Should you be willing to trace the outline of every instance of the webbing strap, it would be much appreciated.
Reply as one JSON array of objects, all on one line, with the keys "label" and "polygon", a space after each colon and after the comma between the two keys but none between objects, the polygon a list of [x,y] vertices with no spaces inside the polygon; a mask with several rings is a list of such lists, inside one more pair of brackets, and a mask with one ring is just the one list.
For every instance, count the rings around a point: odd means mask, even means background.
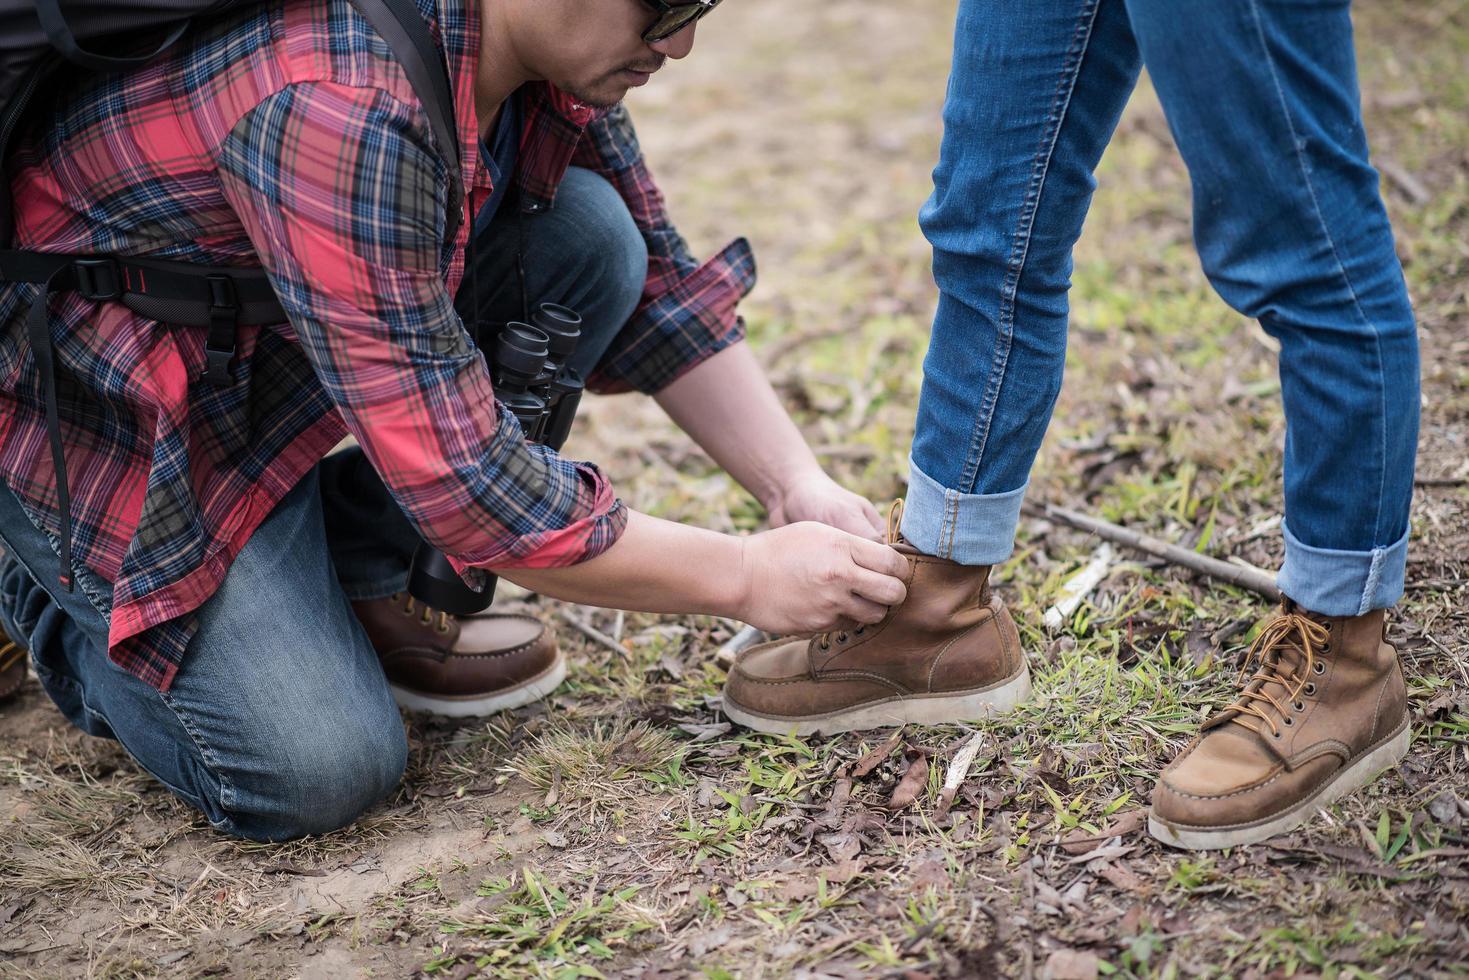
[{"label": "webbing strap", "polygon": [[49,330],[48,311],[49,298],[55,292],[74,287],[75,272],[69,265],[57,269],[46,281],[42,289],[31,303],[27,318],[27,329],[43,390],[48,437],[56,477],[57,501],[60,514],[60,583],[69,593],[73,588],[71,554],[72,532],[69,490],[62,443],[55,375],[54,354]]}]

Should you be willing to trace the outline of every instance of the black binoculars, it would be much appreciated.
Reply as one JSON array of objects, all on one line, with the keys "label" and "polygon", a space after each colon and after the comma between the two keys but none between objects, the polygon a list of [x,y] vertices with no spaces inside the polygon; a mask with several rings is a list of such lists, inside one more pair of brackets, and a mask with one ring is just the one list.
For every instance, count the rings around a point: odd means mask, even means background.
[{"label": "black binoculars", "polygon": [[[489,363],[498,401],[518,419],[528,441],[560,449],[568,435],[584,389],[584,379],[565,363],[576,349],[581,333],[581,316],[569,307],[542,302],[526,322],[512,321],[499,326],[487,325],[481,335],[493,336],[493,343],[482,345],[489,353]],[[456,574],[445,555],[424,541],[414,553],[408,584],[409,593],[427,605],[455,615],[470,615],[486,608],[492,603],[497,579],[491,575],[482,592],[473,590]]]}]

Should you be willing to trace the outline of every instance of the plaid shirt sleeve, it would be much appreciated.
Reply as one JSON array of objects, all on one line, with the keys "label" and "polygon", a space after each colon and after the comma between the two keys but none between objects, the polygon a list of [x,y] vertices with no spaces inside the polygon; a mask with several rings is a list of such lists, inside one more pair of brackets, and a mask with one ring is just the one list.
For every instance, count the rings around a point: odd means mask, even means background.
[{"label": "plaid shirt sleeve", "polygon": [[697,263],[668,216],[663,197],[648,171],[628,111],[620,104],[590,123],[571,163],[599,172],[620,192],[648,246],[648,275],[639,307],[588,380],[589,388],[605,393],[633,390],[654,394],[700,362],[745,337],[743,321],[736,315],[736,304],[755,284],[755,262],[747,240],[738,238],[703,265]]},{"label": "plaid shirt sleeve", "polygon": [[226,195],[245,226],[307,356],[345,421],[401,507],[426,539],[449,555],[461,572],[476,567],[551,567],[579,563],[611,547],[626,526],[627,511],[595,466],[564,460],[548,449],[526,443],[517,420],[495,402],[485,361],[471,342],[454,309],[445,279],[454,248],[443,243],[446,180],[422,111],[376,89],[323,82],[302,82],[269,97],[241,119],[220,148],[219,171]]}]

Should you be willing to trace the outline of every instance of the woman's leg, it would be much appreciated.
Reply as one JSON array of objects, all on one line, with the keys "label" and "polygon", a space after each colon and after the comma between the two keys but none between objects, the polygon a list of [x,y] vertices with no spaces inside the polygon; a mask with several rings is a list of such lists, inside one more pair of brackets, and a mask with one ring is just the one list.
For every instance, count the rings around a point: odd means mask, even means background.
[{"label": "woman's leg", "polygon": [[1140,60],[1121,0],[964,0],[959,9],[952,70],[944,110],[944,134],[933,194],[920,213],[921,226],[934,248],[933,269],[941,295],[925,365],[903,524],[904,536],[925,553],[972,565],[994,564],[1009,556],[1029,473],[1059,393],[1065,356],[1072,246],[1078,238],[1095,184],[1093,174],[1137,78]]}]

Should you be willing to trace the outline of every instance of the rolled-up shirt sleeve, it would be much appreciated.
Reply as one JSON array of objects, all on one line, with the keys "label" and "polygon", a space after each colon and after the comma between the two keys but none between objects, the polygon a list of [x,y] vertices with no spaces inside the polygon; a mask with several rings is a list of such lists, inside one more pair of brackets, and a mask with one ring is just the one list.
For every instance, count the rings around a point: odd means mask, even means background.
[{"label": "rolled-up shirt sleeve", "polygon": [[470,339],[455,311],[445,280],[445,167],[434,151],[423,111],[380,90],[322,82],[295,83],[259,104],[236,124],[222,146],[218,167],[225,195],[243,223],[307,356],[352,433],[411,522],[460,569],[564,566],[595,557],[613,544],[626,526],[627,511],[597,467],[562,458],[545,447],[526,443],[517,419],[496,403],[485,360]]},{"label": "rolled-up shirt sleeve", "polygon": [[738,237],[703,264],[696,261],[669,217],[663,197],[650,174],[627,109],[620,104],[591,122],[571,162],[604,175],[623,198],[648,247],[648,271],[642,298],[628,325],[619,333],[587,382],[591,389],[605,394],[633,390],[653,395],[708,357],[744,338],[744,323],[735,310],[738,302],[749,292],[755,282],[755,261],[747,240]]}]

